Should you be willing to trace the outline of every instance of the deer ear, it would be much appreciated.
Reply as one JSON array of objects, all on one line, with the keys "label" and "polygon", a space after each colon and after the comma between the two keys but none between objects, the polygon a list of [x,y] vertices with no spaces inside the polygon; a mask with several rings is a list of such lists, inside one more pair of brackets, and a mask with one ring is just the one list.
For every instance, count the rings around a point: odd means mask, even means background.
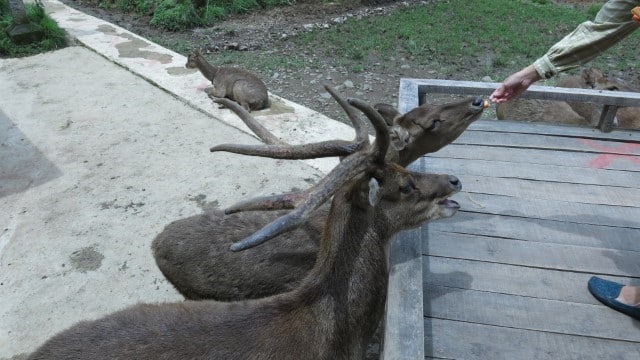
[{"label": "deer ear", "polygon": [[391,128],[390,137],[391,143],[394,149],[399,151],[404,149],[410,140],[410,136],[408,131],[404,128],[396,125]]},{"label": "deer ear", "polygon": [[377,180],[376,179],[372,177],[369,182],[369,196],[368,194],[369,205],[373,207],[374,206],[378,203],[379,184]]}]

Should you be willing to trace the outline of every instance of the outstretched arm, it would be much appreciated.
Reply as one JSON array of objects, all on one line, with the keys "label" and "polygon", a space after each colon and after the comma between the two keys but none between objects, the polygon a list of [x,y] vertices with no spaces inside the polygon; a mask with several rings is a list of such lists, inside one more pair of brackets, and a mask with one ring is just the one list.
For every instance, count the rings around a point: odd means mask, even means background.
[{"label": "outstretched arm", "polygon": [[490,100],[495,103],[500,103],[505,102],[520,95],[533,83],[541,79],[541,78],[535,69],[533,65],[530,65],[525,68],[511,75],[506,79],[503,82],[490,96]]}]

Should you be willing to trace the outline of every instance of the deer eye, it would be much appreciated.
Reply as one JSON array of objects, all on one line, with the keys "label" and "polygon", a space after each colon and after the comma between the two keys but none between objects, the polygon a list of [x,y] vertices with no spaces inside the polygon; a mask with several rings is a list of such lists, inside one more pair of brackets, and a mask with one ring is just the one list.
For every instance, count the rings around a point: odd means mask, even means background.
[{"label": "deer eye", "polygon": [[434,119],[432,123],[428,130],[434,130],[438,128],[443,121],[439,119]]},{"label": "deer eye", "polygon": [[415,190],[415,184],[411,181],[408,182],[408,183],[400,187],[400,192],[404,194],[407,194]]}]

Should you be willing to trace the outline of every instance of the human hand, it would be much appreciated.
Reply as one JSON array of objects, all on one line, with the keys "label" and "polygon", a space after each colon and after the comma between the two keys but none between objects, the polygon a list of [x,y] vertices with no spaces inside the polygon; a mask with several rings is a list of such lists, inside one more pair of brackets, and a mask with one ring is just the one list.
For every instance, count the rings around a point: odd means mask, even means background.
[{"label": "human hand", "polygon": [[639,24],[640,26],[640,6],[636,7],[631,10],[632,16],[632,20]]},{"label": "human hand", "polygon": [[501,103],[512,99],[518,96],[528,89],[529,86],[535,82],[541,79],[534,67],[531,65],[507,77],[494,92],[490,95],[489,99],[495,103]]}]

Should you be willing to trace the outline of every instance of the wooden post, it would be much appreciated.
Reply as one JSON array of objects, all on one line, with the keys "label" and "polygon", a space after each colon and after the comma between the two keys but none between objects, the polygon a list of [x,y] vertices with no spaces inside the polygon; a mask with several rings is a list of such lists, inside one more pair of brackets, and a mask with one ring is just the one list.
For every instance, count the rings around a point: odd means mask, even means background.
[{"label": "wooden post", "polygon": [[611,132],[613,128],[613,124],[614,120],[617,110],[617,106],[613,105],[604,105],[597,127],[603,132]]},{"label": "wooden post", "polygon": [[42,27],[40,25],[30,22],[25,12],[23,0],[8,0],[8,4],[12,15],[12,24],[6,29],[7,33],[14,43],[19,44],[26,44],[41,40],[44,34]]}]

